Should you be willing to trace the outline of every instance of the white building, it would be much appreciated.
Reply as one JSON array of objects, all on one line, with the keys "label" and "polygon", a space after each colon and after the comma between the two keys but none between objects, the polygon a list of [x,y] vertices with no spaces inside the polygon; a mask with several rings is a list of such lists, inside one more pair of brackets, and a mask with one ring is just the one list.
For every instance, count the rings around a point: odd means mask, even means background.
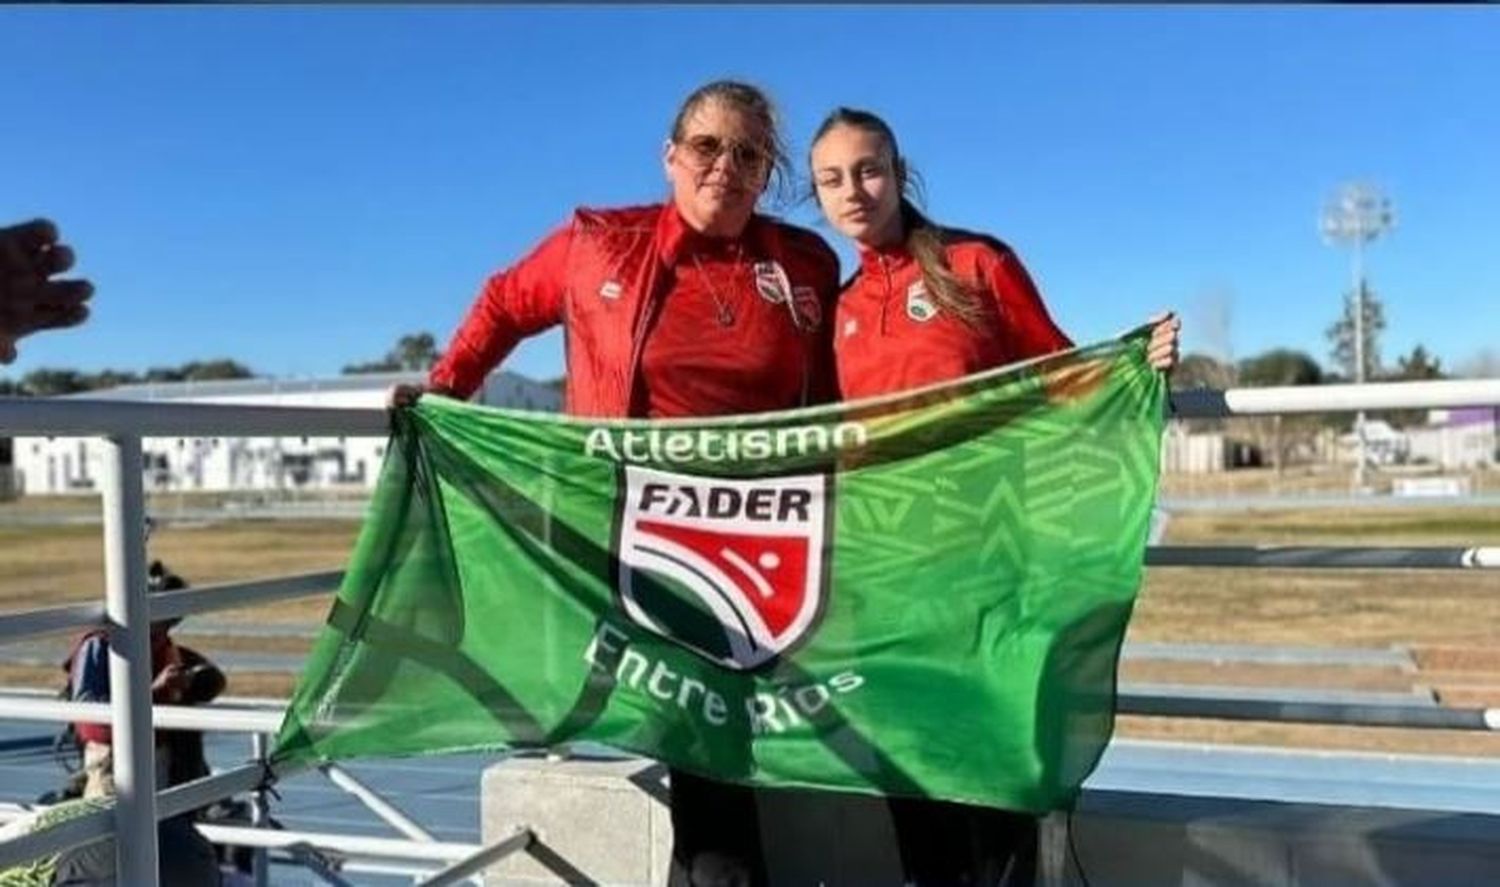
[{"label": "white building", "polygon": [[1431,463],[1446,469],[1469,469],[1496,465],[1500,460],[1500,407],[1480,407],[1474,408],[1433,410],[1429,412],[1427,426],[1406,429],[1410,442],[1410,455],[1413,460]]},{"label": "white building", "polygon": [[[1410,441],[1407,434],[1383,420],[1371,419],[1365,421],[1363,429],[1365,457],[1367,464],[1380,465],[1404,464],[1410,458]],[[1354,430],[1339,436],[1338,461],[1352,464],[1358,462],[1360,442],[1358,435]]]},{"label": "white building", "polygon": [[[388,440],[383,437],[274,437],[147,438],[142,441],[147,491],[227,491],[373,488]],[[310,380],[255,379],[134,385],[70,396],[90,399],[316,407],[381,408],[392,384],[423,382],[425,372],[352,375]],[[102,474],[102,450],[98,438],[16,437],[13,444],[14,476],[18,491],[26,496],[94,492]],[[511,373],[498,371],[490,374],[475,401],[486,405],[556,412],[562,403],[559,390]]]},{"label": "white building", "polygon": [[1239,468],[1260,466],[1267,457],[1254,442],[1217,431],[1195,431],[1186,421],[1172,420],[1167,423],[1160,448],[1160,469],[1163,473],[1180,474],[1211,474]]}]

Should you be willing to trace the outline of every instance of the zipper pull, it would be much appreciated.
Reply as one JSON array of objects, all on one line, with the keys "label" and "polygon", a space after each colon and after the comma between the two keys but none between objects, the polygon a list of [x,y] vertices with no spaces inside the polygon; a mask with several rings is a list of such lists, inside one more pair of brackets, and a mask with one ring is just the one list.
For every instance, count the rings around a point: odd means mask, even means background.
[{"label": "zipper pull", "polygon": [[884,281],[884,293],[881,303],[879,329],[879,333],[883,336],[887,334],[887,320],[888,308],[891,296],[891,276],[887,256],[881,255],[878,258],[882,270]]}]

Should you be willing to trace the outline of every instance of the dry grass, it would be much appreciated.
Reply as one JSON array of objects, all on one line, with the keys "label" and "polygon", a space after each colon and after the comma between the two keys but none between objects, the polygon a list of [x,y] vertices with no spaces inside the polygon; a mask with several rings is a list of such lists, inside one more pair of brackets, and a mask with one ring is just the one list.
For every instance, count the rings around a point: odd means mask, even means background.
[{"label": "dry grass", "polygon": [[[1247,468],[1210,474],[1164,474],[1161,479],[1161,489],[1165,496],[1226,496],[1257,495],[1346,494],[1354,487],[1352,466],[1320,464],[1288,467],[1279,474],[1273,468]],[[1500,489],[1500,470],[1443,471],[1433,466],[1394,466],[1374,469],[1366,476],[1366,484],[1378,493],[1390,493],[1397,478],[1437,477],[1467,477],[1472,492],[1494,492]]]},{"label": "dry grass", "polygon": [[1293,686],[1308,688],[1333,688],[1377,692],[1408,691],[1413,683],[1413,674],[1395,667],[1351,666],[1316,666],[1228,662],[1224,663],[1153,660],[1127,660],[1121,663],[1120,681],[1135,683],[1178,683],[1229,686],[1264,687]]},{"label": "dry grass", "polygon": [[1136,716],[1123,716],[1117,719],[1116,734],[1132,738],[1261,746],[1333,749],[1389,753],[1500,757],[1500,734],[1460,731],[1334,726],[1238,721],[1169,719]]},{"label": "dry grass", "polygon": [[1445,508],[1427,506],[1332,509],[1260,509],[1230,512],[1183,512],[1175,514],[1168,528],[1167,541],[1182,544],[1233,543],[1347,545],[1500,545],[1500,508]]},{"label": "dry grass", "polygon": [[[1494,573],[1439,571],[1297,570],[1258,571],[1205,568],[1161,568],[1148,570],[1128,637],[1133,640],[1282,644],[1361,647],[1497,644],[1494,628],[1500,621],[1500,586]],[[1379,509],[1184,513],[1173,517],[1165,541],[1174,544],[1366,545],[1500,545],[1500,509]]]},{"label": "dry grass", "polygon": [[1197,568],[1149,571],[1127,636],[1133,641],[1153,641],[1274,644],[1349,647],[1388,647],[1394,644],[1492,645],[1497,642],[1495,626],[1500,624],[1500,599],[1494,574],[1458,574],[1430,571],[1401,572],[1284,570],[1275,573]]},{"label": "dry grass", "polygon": [[[344,567],[358,529],[356,522],[298,520],[294,521],[246,521],[195,526],[171,525],[153,534],[150,556],[163,559],[172,569],[198,585]],[[102,532],[99,527],[56,526],[52,527],[0,527],[0,557],[5,569],[0,575],[0,611],[100,599],[103,582]],[[257,609],[257,619],[320,618],[326,613],[326,600],[310,605],[306,601]]]}]

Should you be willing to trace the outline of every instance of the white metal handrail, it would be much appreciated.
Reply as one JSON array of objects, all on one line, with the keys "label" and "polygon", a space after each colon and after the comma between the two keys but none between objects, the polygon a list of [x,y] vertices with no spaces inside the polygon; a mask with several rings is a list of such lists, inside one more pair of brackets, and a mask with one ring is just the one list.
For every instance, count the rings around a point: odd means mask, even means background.
[{"label": "white metal handrail", "polygon": [[[389,415],[384,409],[143,402],[74,398],[60,399],[0,397],[0,433],[8,435],[101,436],[116,434],[156,436],[385,436],[389,431]],[[1308,413],[1347,413],[1370,410],[1482,407],[1500,407],[1500,379],[1450,380],[1215,389],[1181,389],[1170,392],[1169,411],[1180,419]]]},{"label": "white metal handrail", "polygon": [[[118,880],[131,884],[156,884],[158,796],[149,788],[155,784],[148,630],[152,610],[146,598],[141,438],[147,436],[384,436],[390,421],[385,410],[115,401],[111,400],[0,398],[0,435],[106,436],[103,494],[106,588],[105,615],[112,631],[110,720],[114,725],[117,798],[113,814]],[[1182,418],[1437,407],[1490,406],[1500,403],[1500,380],[1445,381],[1173,392],[1168,411]],[[75,606],[23,621],[29,614],[0,620],[10,632],[98,622],[99,610]],[[169,605],[178,613],[194,612],[203,599],[183,596]],[[46,834],[73,827],[86,833],[89,816],[80,824],[68,823]],[[164,810],[169,808],[176,788],[159,796]],[[0,847],[0,857],[17,850],[12,841]],[[176,716],[162,712],[162,727]]]},{"label": "white metal handrail", "polygon": [[[210,704],[198,706],[156,705],[153,710],[154,729],[166,730],[204,730],[235,733],[277,733],[284,718],[284,709]],[[15,720],[60,723],[85,723],[108,724],[113,722],[114,710],[109,702],[79,702],[50,698],[0,695],[0,701],[4,702],[4,717]]]},{"label": "white metal handrail", "polygon": [[[0,843],[0,869],[95,842],[117,834],[129,834],[120,829],[115,811],[119,804],[118,795],[112,807],[90,813],[49,828]],[[155,813],[158,818],[167,818],[205,806],[223,798],[251,791],[265,779],[265,768],[259,764],[250,764],[168,788],[153,796]],[[134,883],[155,884],[157,871],[153,867],[144,881]],[[154,838],[156,820],[151,820],[147,829]],[[286,776],[295,770],[289,768],[278,772]],[[132,883],[117,877],[118,884]]]},{"label": "white metal handrail", "polygon": [[1500,547],[1412,547],[1396,546],[1374,547],[1332,546],[1238,546],[1214,545],[1175,546],[1147,546],[1145,564],[1152,567],[1235,567],[1311,569],[1408,569],[1439,570],[1500,569]]},{"label": "white metal handrail", "polygon": [[1455,380],[1239,388],[1222,390],[1200,389],[1180,389],[1170,393],[1171,412],[1179,418],[1218,418],[1237,416],[1315,413],[1345,413],[1366,410],[1451,408],[1500,406],[1500,379]]},{"label": "white metal handrail", "polygon": [[[148,599],[150,619],[157,620],[228,609],[233,609],[324,593],[337,588],[344,572],[336,570],[297,574],[273,578],[211,585],[154,594]],[[104,609],[100,604],[76,604],[11,613],[0,614],[0,643],[35,635],[109,624]]]},{"label": "white metal handrail", "polygon": [[120,434],[175,437],[276,436],[386,436],[389,432],[389,415],[384,409],[243,405],[196,403],[140,402],[79,398],[26,398],[0,397],[0,432],[6,435],[73,436],[104,436]]}]

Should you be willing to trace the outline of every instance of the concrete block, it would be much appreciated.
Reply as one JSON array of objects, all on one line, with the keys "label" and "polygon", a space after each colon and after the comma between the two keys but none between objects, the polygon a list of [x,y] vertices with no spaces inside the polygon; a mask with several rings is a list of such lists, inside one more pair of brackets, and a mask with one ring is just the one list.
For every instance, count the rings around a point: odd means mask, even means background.
[{"label": "concrete block", "polygon": [[506,858],[486,871],[487,885],[586,884],[621,885],[661,885],[666,883],[671,847],[671,830],[665,767],[642,759],[622,760],[515,758],[485,770],[482,782],[482,834],[486,844],[499,839],[518,826],[530,827],[538,838],[527,852]]}]

